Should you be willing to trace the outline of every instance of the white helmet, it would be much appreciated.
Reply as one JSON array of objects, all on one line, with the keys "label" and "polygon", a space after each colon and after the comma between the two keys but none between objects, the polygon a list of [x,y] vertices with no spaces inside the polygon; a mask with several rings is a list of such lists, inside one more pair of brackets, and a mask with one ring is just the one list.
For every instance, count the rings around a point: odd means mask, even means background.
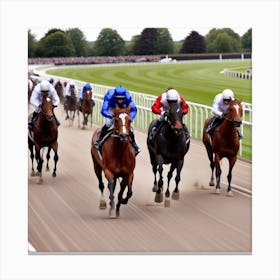
[{"label": "white helmet", "polygon": [[223,99],[229,100],[230,99],[234,100],[232,99],[234,99],[234,95],[233,91],[229,89],[225,89],[222,93],[223,95]]},{"label": "white helmet", "polygon": [[179,97],[179,94],[177,90],[173,89],[169,89],[166,93],[166,97],[167,101],[178,101]]},{"label": "white helmet", "polygon": [[72,81],[69,81],[69,85],[71,86],[75,86],[75,85],[74,81],[70,80]]},{"label": "white helmet", "polygon": [[50,89],[50,85],[49,81],[45,80],[43,80],[42,82],[41,80],[40,86],[40,90],[43,91],[49,91]]}]

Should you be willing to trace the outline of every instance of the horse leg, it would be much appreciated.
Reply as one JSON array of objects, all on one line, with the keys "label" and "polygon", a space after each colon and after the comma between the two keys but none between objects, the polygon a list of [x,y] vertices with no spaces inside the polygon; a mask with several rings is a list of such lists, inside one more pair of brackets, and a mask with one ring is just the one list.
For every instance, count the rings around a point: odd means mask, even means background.
[{"label": "horse leg", "polygon": [[171,164],[170,169],[167,176],[168,181],[167,185],[167,189],[165,193],[165,197],[164,206],[166,207],[170,207],[170,197],[169,199],[170,195],[169,188],[171,177],[172,179],[173,172],[176,166],[173,164]]},{"label": "horse leg", "polygon": [[98,164],[94,163],[94,167],[95,173],[98,179],[99,183],[99,188],[101,193],[101,197],[99,205],[99,209],[106,209],[107,207],[106,202],[104,198],[104,186],[102,178],[102,169]]},{"label": "horse leg", "polygon": [[160,178],[159,176],[158,186],[155,197],[155,202],[160,203],[163,201],[163,192],[162,194],[163,186],[163,175],[162,177],[163,169],[163,161],[162,159],[158,165],[158,170],[159,174]]},{"label": "horse leg", "polygon": [[220,178],[221,174],[220,161],[220,157],[216,152],[215,156],[215,160],[216,174],[216,193],[219,194],[220,192]]},{"label": "horse leg", "polygon": [[110,194],[109,196],[110,202],[109,217],[112,218],[116,218],[116,214],[114,198],[115,181],[113,180],[109,180],[108,185],[109,190]]},{"label": "horse leg", "polygon": [[[119,216],[119,209],[121,204],[127,204],[129,199],[131,198],[133,193],[132,190],[132,184],[134,176],[134,174],[133,173],[128,176],[127,180],[125,179],[122,180],[121,185],[121,191],[119,192],[117,208],[117,216]],[[122,198],[123,193],[127,185],[128,188],[127,193],[127,194],[125,198]]]},{"label": "horse leg", "polygon": [[40,146],[37,144],[35,144],[35,156],[37,163],[37,169],[36,176],[39,176],[40,177],[38,183],[41,184],[42,184],[43,181],[42,176],[42,171],[43,159],[40,154]]},{"label": "horse leg", "polygon": [[213,159],[213,155],[212,146],[211,148],[210,144],[206,144],[206,148],[208,157],[210,161],[211,174],[210,183],[209,181],[209,186],[214,186],[214,174],[213,176],[214,172],[215,164]]},{"label": "horse leg", "polygon": [[51,147],[48,147],[47,155],[46,156],[47,162],[46,167],[46,171],[49,171],[49,163],[50,155]]},{"label": "horse leg", "polygon": [[56,177],[56,170],[57,162],[59,158],[57,151],[58,149],[58,142],[56,142],[56,143],[52,145],[52,148],[54,152],[54,167],[52,175],[52,177]]},{"label": "horse leg", "polygon": [[180,193],[178,187],[179,183],[181,179],[180,175],[184,162],[184,160],[180,160],[177,164],[177,169],[176,167],[177,173],[175,179],[176,185],[174,190],[172,194],[172,199],[175,200],[179,200]]},{"label": "horse leg", "polygon": [[236,156],[229,159],[229,171],[227,176],[228,182],[227,195],[229,196],[233,196],[233,194],[231,190],[231,186],[232,172],[233,167],[236,161],[237,157]]},{"label": "horse leg", "polygon": [[35,176],[34,165],[33,163],[34,159],[34,145],[32,141],[30,140],[29,139],[28,144],[30,152],[30,156],[32,165],[31,172],[31,176]]},{"label": "horse leg", "polygon": [[155,192],[157,191],[157,181],[156,177],[157,169],[157,163],[155,162],[153,162],[152,167],[154,175],[154,183],[152,191]]}]

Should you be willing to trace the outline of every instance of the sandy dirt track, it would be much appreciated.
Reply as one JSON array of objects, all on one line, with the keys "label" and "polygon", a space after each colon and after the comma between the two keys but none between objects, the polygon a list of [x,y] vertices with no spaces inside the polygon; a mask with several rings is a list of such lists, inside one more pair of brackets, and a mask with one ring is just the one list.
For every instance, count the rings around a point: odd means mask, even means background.
[{"label": "sandy dirt track", "polygon": [[[39,252],[116,253],[128,253],[132,252],[145,253],[171,252],[188,253],[233,252],[240,253],[251,252],[252,221],[252,197],[235,192],[233,197],[226,196],[226,186],[222,183],[222,192],[219,196],[213,193],[214,189],[209,187],[210,169],[205,149],[201,142],[191,140],[190,150],[186,156],[179,187],[181,196],[179,201],[171,200],[171,208],[164,208],[163,203],[159,204],[154,202],[154,193],[152,192],[153,176],[146,145],[146,133],[136,131],[136,140],[141,149],[141,153],[137,156],[132,198],[128,201],[128,205],[121,205],[119,219],[109,219],[108,210],[98,210],[100,195],[97,178],[95,176],[90,151],[91,138],[96,126],[83,130],[78,127],[77,123],[70,127],[65,120],[63,114],[58,108],[57,115],[61,122],[59,129],[59,158],[56,178],[51,177],[51,172],[46,173],[44,160],[43,173],[44,181],[42,185],[37,184],[38,177],[31,177],[29,167],[28,186],[29,190],[28,205],[28,242]],[[251,190],[251,163],[244,161],[238,160],[233,171],[233,184]],[[223,171],[222,182],[226,183],[227,167],[227,161],[223,161],[222,167]],[[167,167],[165,166],[164,184],[166,186]],[[173,176],[171,187],[172,192],[175,185]],[[105,195],[108,203],[108,192],[106,188]],[[52,171],[53,161],[51,157],[50,164]],[[118,189],[118,185],[115,194],[116,200]]]}]

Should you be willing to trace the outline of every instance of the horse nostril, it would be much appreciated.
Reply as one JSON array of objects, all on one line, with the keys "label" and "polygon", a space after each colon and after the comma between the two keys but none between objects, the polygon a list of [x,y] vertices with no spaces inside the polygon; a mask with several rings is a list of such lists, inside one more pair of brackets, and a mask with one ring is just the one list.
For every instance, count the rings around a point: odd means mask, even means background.
[{"label": "horse nostril", "polygon": [[242,121],[235,121],[234,123],[236,127],[240,127],[242,123]]}]

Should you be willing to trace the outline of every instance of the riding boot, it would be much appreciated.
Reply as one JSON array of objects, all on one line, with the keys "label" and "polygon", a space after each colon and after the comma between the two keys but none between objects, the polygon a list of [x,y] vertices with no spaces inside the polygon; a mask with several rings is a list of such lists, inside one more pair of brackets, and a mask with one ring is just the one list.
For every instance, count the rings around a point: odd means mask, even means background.
[{"label": "riding boot", "polygon": [[56,123],[57,127],[61,124],[60,123],[57,118],[55,114],[53,112]]},{"label": "riding boot", "polygon": [[157,120],[155,125],[152,129],[149,136],[149,140],[152,141],[157,132],[157,131],[159,127],[162,122],[158,120]]},{"label": "riding boot", "polygon": [[214,117],[212,121],[211,121],[206,129],[206,134],[207,132],[210,136],[211,135],[214,129],[218,124],[220,120],[220,118],[216,117]]},{"label": "riding boot", "polygon": [[190,134],[186,125],[184,124],[183,123],[183,128],[185,133],[186,141],[187,143],[190,137]]},{"label": "riding boot", "polygon": [[137,144],[136,145],[135,138],[134,134],[130,129],[129,134],[131,141],[131,143],[133,147],[135,150],[135,156],[136,156],[140,153],[140,149]]},{"label": "riding boot", "polygon": [[239,139],[242,139],[243,137],[242,133],[238,130],[237,129],[237,134]]},{"label": "riding boot", "polygon": [[103,139],[103,138],[106,134],[107,133],[109,128],[105,125],[104,125],[101,130],[99,136],[94,143],[95,148],[99,149],[100,147],[101,149],[101,143]]},{"label": "riding boot", "polygon": [[38,113],[34,111],[32,117],[31,121],[28,123],[28,127],[29,129],[33,129],[33,127],[35,123],[35,122],[37,119],[39,113]]},{"label": "riding boot", "polygon": [[83,103],[83,98],[80,98],[80,102],[79,100],[80,104],[81,107]]}]

